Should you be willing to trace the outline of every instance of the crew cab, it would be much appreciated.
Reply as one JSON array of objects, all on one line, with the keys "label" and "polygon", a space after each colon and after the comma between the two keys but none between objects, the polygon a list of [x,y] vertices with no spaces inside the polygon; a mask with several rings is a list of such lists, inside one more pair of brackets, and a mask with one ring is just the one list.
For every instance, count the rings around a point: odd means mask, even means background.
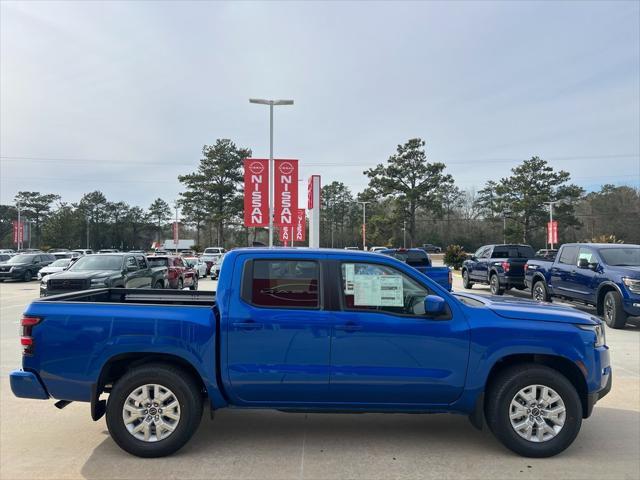
[{"label": "crew cab", "polygon": [[425,250],[421,248],[395,248],[391,249],[378,250],[376,253],[388,255],[406,263],[425,275],[432,279],[448,290],[452,291],[452,273],[450,268],[445,266],[441,267],[433,267],[431,260]]},{"label": "crew cab", "polygon": [[525,290],[524,271],[524,266],[529,258],[534,258],[534,252],[531,246],[519,244],[500,244],[480,247],[471,257],[464,261],[461,270],[464,289],[471,289],[475,283],[488,284],[492,295],[502,295],[504,291],[513,288]]},{"label": "crew cab", "polygon": [[193,268],[186,264],[182,257],[171,255],[155,255],[146,257],[151,267],[167,267],[167,287],[180,290],[186,287],[192,290],[197,290],[198,286],[198,274]]},{"label": "crew cab", "polygon": [[562,245],[554,260],[548,260],[537,258],[529,260],[526,265],[525,283],[531,290],[532,298],[539,301],[551,301],[552,297],[556,297],[595,306],[598,314],[603,316],[607,324],[613,328],[624,328],[629,316],[640,316],[640,245],[608,244],[566,244]]},{"label": "crew cab", "polygon": [[40,297],[75,291],[110,287],[111,288],[165,288],[168,284],[166,267],[157,267],[149,265],[144,255],[138,254],[119,253],[115,254],[101,253],[82,256],[65,271],[57,274],[44,277],[40,285]]},{"label": "crew cab", "polygon": [[[486,424],[505,446],[524,456],[547,457],[565,450],[577,436],[583,419],[591,415],[595,402],[610,390],[612,376],[602,321],[569,307],[452,293],[404,262],[385,255],[329,249],[250,248],[230,251],[224,258],[217,293],[106,288],[44,298],[30,303],[22,319],[22,369],[10,373],[11,390],[18,397],[56,400],[59,409],[74,401],[89,403],[93,421],[105,416],[110,435],[123,450],[142,457],[168,456],[183,446],[198,428],[205,404],[210,410],[270,408],[288,412],[368,412],[453,413],[467,415],[477,429]],[[25,416],[23,428],[40,428],[38,416],[46,414],[40,408],[37,416]]]}]

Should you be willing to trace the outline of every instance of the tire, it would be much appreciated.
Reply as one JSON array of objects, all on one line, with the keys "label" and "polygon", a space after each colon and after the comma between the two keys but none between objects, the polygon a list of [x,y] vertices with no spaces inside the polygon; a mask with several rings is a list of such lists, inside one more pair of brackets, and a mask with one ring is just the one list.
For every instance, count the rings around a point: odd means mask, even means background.
[{"label": "tire", "polygon": [[158,281],[154,284],[153,289],[162,289],[164,288],[163,283],[162,281]]},{"label": "tire", "polygon": [[468,272],[466,269],[462,271],[463,288],[468,289],[472,289],[473,285],[474,284],[470,281]]},{"label": "tire", "polygon": [[30,270],[26,270],[22,278],[23,281],[26,282],[30,282],[32,279],[32,273]]},{"label": "tire", "polygon": [[616,329],[623,329],[625,326],[627,318],[627,313],[624,311],[622,299],[620,295],[617,291],[608,291],[605,295],[603,303],[603,316],[606,323],[609,327]]},{"label": "tire", "polygon": [[[580,429],[582,421],[582,405],[576,389],[566,377],[559,372],[546,366],[535,364],[521,364],[506,369],[491,381],[488,392],[488,402],[485,409],[486,417],[489,428],[501,443],[506,447],[522,456],[540,458],[553,456],[565,450],[575,439]],[[537,386],[535,404],[542,398],[542,390],[545,386],[559,396],[560,400],[541,408],[524,404],[518,409],[522,411],[523,417],[513,419],[514,423],[526,422],[518,434],[509,415],[518,413],[513,406],[517,398],[521,403],[525,398],[518,395],[530,386]],[[555,420],[544,411],[564,408],[564,418]],[[538,424],[544,426],[542,429],[543,441],[539,441]],[[541,415],[532,421],[531,413],[537,410]],[[529,434],[531,441],[523,436]],[[532,412],[527,413],[527,407]]]},{"label": "tire", "polygon": [[541,280],[534,281],[531,291],[531,298],[538,301],[543,302],[549,302],[550,298],[545,282]]},{"label": "tire", "polygon": [[[106,420],[109,433],[118,446],[134,456],[150,458],[167,456],[175,452],[185,445],[193,435],[198,427],[202,416],[203,402],[201,389],[193,378],[180,369],[168,364],[155,363],[132,369],[116,382],[109,396],[106,411]],[[148,412],[152,409],[142,410],[143,406],[136,409],[136,404],[127,402],[137,389],[141,389],[146,385],[158,385],[163,388],[157,391],[165,395],[167,391],[173,396],[157,404],[166,407],[177,401],[177,406],[171,410],[172,418],[167,415],[169,411],[165,411],[165,415],[156,415],[155,419],[162,416],[160,425],[173,426],[173,431],[158,428],[153,418],[151,425],[147,420],[130,422],[130,428],[135,428],[147,421],[149,434],[148,440],[136,437],[128,428],[124,418],[128,411],[123,410],[126,402],[140,412]],[[146,436],[145,428],[136,434]],[[178,420],[173,419],[177,414]]]},{"label": "tire", "polygon": [[198,278],[194,276],[193,282],[191,286],[190,287],[189,286],[190,290],[195,291],[198,289]]},{"label": "tire", "polygon": [[184,286],[182,278],[180,278],[179,280],[178,278],[177,288],[178,290],[182,290]]},{"label": "tire", "polygon": [[500,286],[498,275],[494,273],[490,277],[489,281],[490,289],[492,295],[503,295],[504,291],[504,288]]}]

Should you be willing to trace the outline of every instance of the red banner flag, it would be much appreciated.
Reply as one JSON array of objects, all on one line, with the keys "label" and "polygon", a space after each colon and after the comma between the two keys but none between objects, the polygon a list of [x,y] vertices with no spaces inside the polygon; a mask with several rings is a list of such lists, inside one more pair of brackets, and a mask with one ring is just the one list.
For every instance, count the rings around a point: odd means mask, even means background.
[{"label": "red banner flag", "polygon": [[269,223],[269,159],[244,159],[244,225],[248,227],[260,227],[267,226]]},{"label": "red banner flag", "polygon": [[24,222],[18,222],[17,220],[13,220],[15,221],[12,221],[13,229],[13,243],[17,245],[19,245],[24,239]]},{"label": "red banner flag", "polygon": [[305,209],[297,209],[296,222],[294,233],[294,241],[299,242],[304,242],[306,239],[306,213]]},{"label": "red banner flag", "polygon": [[178,245],[179,241],[179,222],[175,221],[173,223],[173,241],[176,246]]},{"label": "red banner flag", "polygon": [[298,160],[275,160],[274,191],[274,224],[278,226],[294,226],[294,217],[298,204]]},{"label": "red banner flag", "polygon": [[555,220],[547,222],[547,243],[551,244],[555,244],[554,245],[558,243],[558,222]]}]

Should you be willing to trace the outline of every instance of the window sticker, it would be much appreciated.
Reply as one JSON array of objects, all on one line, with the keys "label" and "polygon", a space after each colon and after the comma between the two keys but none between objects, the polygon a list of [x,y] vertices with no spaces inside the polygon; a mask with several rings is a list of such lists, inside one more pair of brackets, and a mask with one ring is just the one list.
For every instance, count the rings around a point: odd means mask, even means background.
[{"label": "window sticker", "polygon": [[354,284],[355,264],[351,264],[347,263],[348,264],[344,264],[345,276],[345,294],[354,294]]},{"label": "window sticker", "polygon": [[403,283],[401,275],[354,275],[353,279],[354,291],[354,306],[404,307]]}]

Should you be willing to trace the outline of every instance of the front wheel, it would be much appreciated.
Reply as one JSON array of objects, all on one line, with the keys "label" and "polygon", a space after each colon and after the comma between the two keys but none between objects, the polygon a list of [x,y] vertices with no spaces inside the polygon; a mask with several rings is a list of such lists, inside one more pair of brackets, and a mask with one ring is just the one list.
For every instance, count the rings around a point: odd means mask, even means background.
[{"label": "front wheel", "polygon": [[32,272],[29,270],[28,270],[24,273],[23,277],[23,281],[26,282],[30,282],[32,279]]},{"label": "front wheel", "polygon": [[466,289],[470,289],[473,287],[473,283],[470,280],[468,270],[464,269],[462,273],[463,287]]},{"label": "front wheel", "polygon": [[181,278],[178,281],[177,285],[177,289],[180,290],[182,290],[184,286],[183,281]]},{"label": "front wheel", "polygon": [[198,280],[197,276],[194,276],[193,281],[190,287],[189,286],[190,290],[195,291],[198,289]]},{"label": "front wheel", "polygon": [[497,274],[493,274],[490,278],[489,285],[490,283],[490,290],[492,295],[501,295],[504,293],[504,289],[500,285],[499,279]]},{"label": "front wheel", "polygon": [[163,289],[163,285],[162,281],[158,281],[154,284],[153,288],[156,289]]},{"label": "front wheel", "polygon": [[491,430],[504,446],[521,455],[528,457],[548,457],[558,454],[571,445],[580,430],[582,419],[582,404],[575,388],[567,378],[559,372],[546,366],[534,364],[515,365],[503,371],[491,382],[486,409],[487,422]]},{"label": "front wheel", "polygon": [[609,327],[616,329],[621,329],[625,327],[627,315],[623,307],[621,295],[616,291],[610,291],[605,294],[603,308],[604,320]]},{"label": "front wheel", "polygon": [[123,450],[140,457],[160,457],[169,455],[180,449],[194,434],[200,422],[202,411],[202,397],[201,390],[194,379],[183,371],[168,364],[149,364],[131,370],[116,382],[108,399],[106,417],[109,432],[114,440]]}]

